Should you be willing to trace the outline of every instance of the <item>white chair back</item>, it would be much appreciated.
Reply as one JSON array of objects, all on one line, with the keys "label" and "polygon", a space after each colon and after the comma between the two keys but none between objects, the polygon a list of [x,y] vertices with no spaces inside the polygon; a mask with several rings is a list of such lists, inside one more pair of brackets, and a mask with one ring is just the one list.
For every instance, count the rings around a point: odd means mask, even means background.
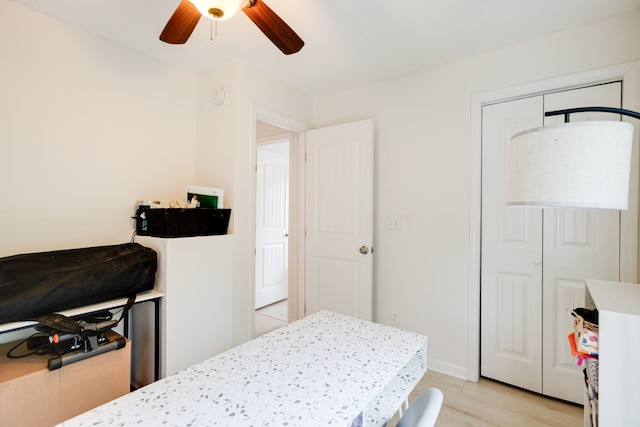
[{"label": "white chair back", "polygon": [[396,427],[433,427],[438,417],[444,398],[442,391],[436,388],[429,388],[421,393],[409,406],[407,410],[398,423]]}]

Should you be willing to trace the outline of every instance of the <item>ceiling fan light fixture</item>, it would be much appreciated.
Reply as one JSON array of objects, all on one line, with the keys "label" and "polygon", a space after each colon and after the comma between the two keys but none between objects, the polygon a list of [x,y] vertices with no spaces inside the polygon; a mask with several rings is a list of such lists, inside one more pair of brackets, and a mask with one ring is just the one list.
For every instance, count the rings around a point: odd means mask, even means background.
[{"label": "ceiling fan light fixture", "polygon": [[220,21],[229,19],[234,16],[237,12],[246,2],[246,0],[190,0],[202,15],[213,20],[220,20]]}]

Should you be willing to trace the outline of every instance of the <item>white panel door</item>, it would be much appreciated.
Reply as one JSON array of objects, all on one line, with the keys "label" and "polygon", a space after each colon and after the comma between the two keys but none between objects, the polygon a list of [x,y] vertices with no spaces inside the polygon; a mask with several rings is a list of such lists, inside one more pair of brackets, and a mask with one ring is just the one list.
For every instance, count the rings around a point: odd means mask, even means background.
[{"label": "white panel door", "polygon": [[257,147],[256,188],[256,246],[255,309],[259,308],[287,298],[288,284],[288,220],[289,198],[289,158],[286,154],[272,151],[274,146],[282,147],[281,151],[288,151],[288,142]]},{"label": "white panel door", "polygon": [[[620,212],[611,210],[544,209],[544,220],[543,251],[544,255],[543,288],[543,394],[582,404],[584,383],[582,369],[576,365],[576,359],[571,355],[567,337],[572,331],[572,318],[566,314],[566,309],[585,306],[585,278],[619,281],[620,251],[619,237],[620,223]],[[621,107],[621,83],[606,84],[545,95],[545,111],[592,106]],[[603,113],[580,113],[571,115],[570,122],[589,120],[617,120],[616,115]],[[564,116],[545,117],[545,125],[562,123]]]},{"label": "white panel door", "polygon": [[541,370],[542,356],[541,304],[542,258],[542,210],[506,207],[507,168],[511,136],[517,132],[542,125],[543,98],[539,96],[483,107],[482,160],[482,282],[481,303],[481,375],[537,392],[542,392]]},{"label": "white panel door", "polygon": [[373,124],[371,119],[357,122],[318,129],[307,132],[306,201],[306,260],[305,285],[306,315],[324,309],[367,320],[372,320],[373,222]]}]

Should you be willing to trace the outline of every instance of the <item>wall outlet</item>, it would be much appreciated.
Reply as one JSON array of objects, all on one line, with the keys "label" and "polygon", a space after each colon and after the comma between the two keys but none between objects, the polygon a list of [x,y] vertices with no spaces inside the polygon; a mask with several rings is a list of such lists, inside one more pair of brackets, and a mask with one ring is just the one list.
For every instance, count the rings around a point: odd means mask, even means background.
[{"label": "wall outlet", "polygon": [[391,312],[390,317],[390,324],[394,325],[398,325],[398,316],[396,312]]}]

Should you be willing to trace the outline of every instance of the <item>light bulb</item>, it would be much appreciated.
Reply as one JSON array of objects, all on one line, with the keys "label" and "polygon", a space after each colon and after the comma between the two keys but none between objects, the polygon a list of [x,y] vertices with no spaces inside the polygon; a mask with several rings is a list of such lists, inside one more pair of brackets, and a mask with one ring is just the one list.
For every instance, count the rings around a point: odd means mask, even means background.
[{"label": "light bulb", "polygon": [[246,2],[246,0],[190,0],[202,15],[213,20],[220,20],[220,21],[229,19],[234,16],[237,12]]}]

